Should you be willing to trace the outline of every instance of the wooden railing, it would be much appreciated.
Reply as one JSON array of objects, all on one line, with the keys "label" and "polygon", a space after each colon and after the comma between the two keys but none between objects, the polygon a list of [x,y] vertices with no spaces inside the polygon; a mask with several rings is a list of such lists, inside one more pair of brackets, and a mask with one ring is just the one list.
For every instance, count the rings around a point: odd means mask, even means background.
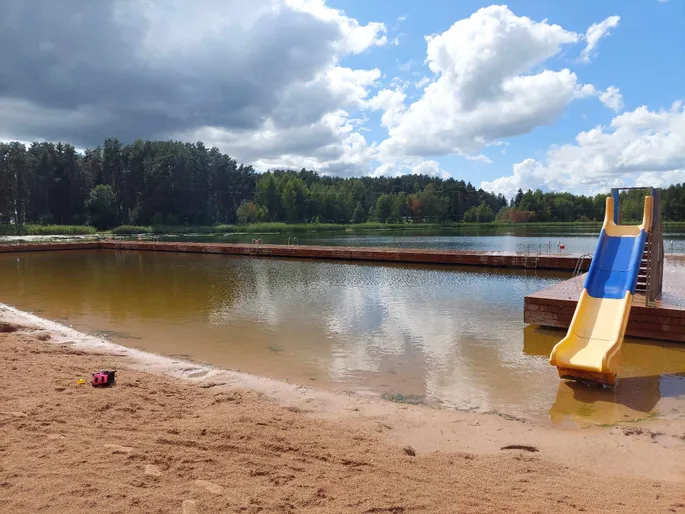
[{"label": "wooden railing", "polygon": [[645,305],[654,307],[656,300],[662,295],[664,251],[662,223],[661,218],[661,194],[659,189],[651,188],[614,188],[611,193],[614,198],[614,220],[617,224],[621,223],[619,191],[629,189],[648,189],[653,199],[652,226],[647,238],[638,276],[636,291],[645,293]]}]

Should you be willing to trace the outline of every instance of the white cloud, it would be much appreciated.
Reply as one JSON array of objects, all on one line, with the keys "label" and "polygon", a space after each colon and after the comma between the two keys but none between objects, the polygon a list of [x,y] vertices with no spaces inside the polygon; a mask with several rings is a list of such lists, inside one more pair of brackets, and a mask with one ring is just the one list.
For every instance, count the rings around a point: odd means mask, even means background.
[{"label": "white cloud", "polygon": [[[149,0],[137,2],[73,0],[74,10],[67,12],[48,2],[39,12],[19,2],[13,12],[14,22],[0,33],[0,45],[19,50],[0,55],[0,81],[10,88],[0,93],[0,134],[17,139],[59,139],[83,146],[96,144],[113,135],[123,140],[175,137],[215,145],[233,157],[262,169],[278,167],[311,168],[328,174],[411,173],[417,168],[440,177],[447,174],[431,159],[450,154],[489,164],[482,148],[557,120],[569,101],[594,96],[610,108],[620,110],[623,102],[617,87],[601,91],[589,84],[579,84],[576,75],[568,69],[544,69],[545,63],[582,37],[559,26],[514,15],[506,6],[489,6],[458,22],[443,33],[427,37],[426,62],[434,76],[422,78],[422,71],[415,71],[410,82],[396,77],[387,88],[377,92],[382,70],[348,68],[342,59],[389,43],[386,25],[376,22],[364,24],[319,0],[254,0],[247,3],[223,0],[198,0],[197,5],[179,0]],[[382,111],[381,121],[389,136],[379,145],[364,138],[364,109]],[[588,56],[613,23],[610,18],[587,29]],[[406,71],[418,64],[410,60],[401,67]],[[76,81],[74,66],[85,70]],[[394,28],[390,30],[397,43],[401,35]]]},{"label": "white cloud", "polygon": [[669,110],[650,111],[646,106],[615,116],[608,127],[597,127],[577,135],[575,144],[550,147],[543,162],[529,158],[513,166],[513,175],[480,184],[483,189],[510,195],[519,188],[569,191],[592,194],[614,187],[638,184],[662,185],[685,180],[685,109],[681,102],[675,102]]},{"label": "white cloud", "polygon": [[585,62],[590,62],[592,53],[601,39],[610,34],[609,30],[618,26],[620,20],[620,16],[610,16],[601,22],[592,24],[588,29],[585,35],[586,46],[581,53],[580,59]]},{"label": "white cloud", "polygon": [[598,93],[594,85],[590,84],[583,84],[576,87],[575,97],[580,99],[592,96],[596,96]]},{"label": "white cloud", "polygon": [[473,156],[474,155],[467,155],[464,157],[468,160],[480,162],[487,164],[492,164],[492,160],[486,156],[482,154],[481,154]]},{"label": "white cloud", "polygon": [[412,84],[418,89],[420,89],[428,85],[431,81],[432,80],[428,77],[422,77],[422,78]]},{"label": "white cloud", "polygon": [[624,105],[622,96],[618,88],[611,86],[604,91],[600,94],[599,98],[602,103],[609,108],[616,112],[621,111]]},{"label": "white cloud", "polygon": [[399,70],[403,72],[407,72],[411,70],[412,66],[415,64],[413,60],[409,60],[407,61],[402,63],[398,66]]},{"label": "white cloud", "polygon": [[105,137],[117,137],[126,143],[139,138],[155,139],[173,137],[196,141],[206,135],[241,162],[264,164],[291,162],[298,167],[310,163],[331,174],[349,162],[350,172],[361,173],[367,169],[360,165],[373,149],[360,134],[359,115],[347,116],[364,108],[382,73],[377,69],[357,69],[340,65],[344,58],[386,43],[386,25],[375,22],[364,24],[319,0],[198,0],[192,3],[181,0],[122,1],[118,0],[70,0],[70,10],[50,1],[38,11],[23,3],[12,4],[10,24],[0,30],[0,47],[17,48],[17,53],[0,53],[0,134],[16,140],[63,140],[79,146],[100,145]]},{"label": "white cloud", "polygon": [[271,120],[267,120],[260,131],[231,131],[220,128],[204,128],[180,137],[185,140],[202,140],[209,146],[215,146],[231,156],[240,156],[239,160],[253,164],[257,170],[280,169],[299,169],[303,167],[332,175],[362,175],[371,172],[369,165],[376,147],[369,145],[359,130],[360,119],[351,118],[347,112],[340,110],[325,115],[318,121],[309,125],[292,128],[285,130],[277,128]]},{"label": "white cloud", "polygon": [[506,6],[491,6],[478,11],[468,18],[460,20],[444,33],[427,38],[427,64],[437,77],[424,91],[423,96],[408,108],[400,123],[389,130],[389,138],[380,144],[380,157],[385,160],[402,155],[421,156],[456,154],[469,155],[477,152],[484,146],[501,138],[523,134],[538,126],[553,123],[566,105],[576,97],[577,76],[569,70],[531,72],[548,59],[559,53],[564,45],[578,42],[580,36],[559,26],[514,15]]},{"label": "white cloud", "polygon": [[372,176],[378,177],[382,176],[391,177],[395,177],[408,174],[419,175],[424,175],[446,179],[450,178],[452,174],[441,168],[439,163],[434,160],[425,160],[414,157],[401,157],[394,160],[383,162],[374,169]]},{"label": "white cloud", "polygon": [[621,111],[624,105],[622,96],[619,89],[614,86],[610,86],[605,90],[598,90],[593,84],[584,84],[576,87],[575,97],[579,99],[590,97],[597,97],[603,105],[604,105],[615,112]]},{"label": "white cloud", "polygon": [[427,175],[433,177],[439,177],[445,179],[450,178],[450,174],[444,170],[441,169],[439,163],[433,160],[428,160],[420,163],[412,167],[411,171],[413,175]]},{"label": "white cloud", "polygon": [[372,110],[383,110],[384,112],[381,118],[381,122],[385,127],[390,128],[395,126],[400,122],[405,110],[405,106],[404,102],[406,98],[406,94],[399,89],[392,90],[388,89],[383,89],[378,92],[375,97],[369,100],[368,105]]},{"label": "white cloud", "polygon": [[638,175],[635,181],[635,185],[639,187],[664,187],[672,184],[685,183],[685,168],[677,170],[673,170],[665,172],[645,172]]},{"label": "white cloud", "polygon": [[373,46],[383,46],[387,41],[385,24],[377,22],[372,22],[362,26],[356,19],[348,17],[341,11],[327,6],[324,0],[284,0],[287,5],[297,11],[308,13],[325,22],[332,22],[338,25],[344,37],[337,45],[339,52],[358,54]]},{"label": "white cloud", "polygon": [[380,70],[376,69],[367,70],[346,68],[337,66],[326,70],[325,75],[325,81],[328,89],[335,97],[339,101],[335,104],[339,107],[344,107],[353,106],[358,107],[362,105],[368,94],[368,88],[374,84],[380,78],[381,74]]}]

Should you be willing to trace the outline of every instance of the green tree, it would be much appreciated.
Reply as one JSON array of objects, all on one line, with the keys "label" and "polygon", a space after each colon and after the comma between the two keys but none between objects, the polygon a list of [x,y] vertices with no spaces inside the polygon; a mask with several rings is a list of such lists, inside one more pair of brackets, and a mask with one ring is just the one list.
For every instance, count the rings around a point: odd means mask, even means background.
[{"label": "green tree", "polygon": [[477,207],[471,207],[464,215],[463,221],[468,222],[478,222],[482,223],[487,222],[491,222],[495,220],[495,215],[489,205],[484,201]]},{"label": "green tree", "polygon": [[278,184],[273,174],[268,172],[261,177],[257,183],[257,191],[256,200],[258,204],[265,207],[269,213],[271,221],[279,221],[282,211],[283,211],[281,197]]},{"label": "green tree", "polygon": [[97,185],[91,192],[87,203],[88,217],[89,223],[99,229],[106,229],[114,227],[118,225],[117,208],[117,200],[113,188],[109,185]]},{"label": "green tree", "polygon": [[265,206],[260,206],[253,202],[245,200],[240,205],[237,210],[237,218],[239,222],[243,223],[260,222],[268,220],[268,213]]},{"label": "green tree", "polygon": [[361,201],[359,202],[358,202],[354,210],[352,217],[352,223],[362,223],[366,221],[365,216],[365,211],[362,205]]},{"label": "green tree", "polygon": [[407,199],[406,194],[403,192],[392,196],[392,205],[390,214],[390,218],[392,222],[397,223],[402,221],[407,214]]},{"label": "green tree", "polygon": [[383,194],[378,197],[375,204],[374,213],[374,217],[379,221],[385,223],[391,215],[392,210],[393,206],[393,198],[388,194]]}]

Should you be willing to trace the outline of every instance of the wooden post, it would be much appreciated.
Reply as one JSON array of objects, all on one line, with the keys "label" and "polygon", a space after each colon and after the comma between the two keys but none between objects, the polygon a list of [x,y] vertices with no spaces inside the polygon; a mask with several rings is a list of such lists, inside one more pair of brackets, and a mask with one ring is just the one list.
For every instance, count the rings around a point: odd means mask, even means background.
[{"label": "wooden post", "polygon": [[647,271],[647,286],[645,292],[645,302],[647,306],[655,306],[655,302],[662,295],[663,281],[663,269],[664,255],[663,236],[661,214],[661,197],[660,190],[651,188],[651,193],[653,200],[652,229],[649,234],[647,244],[648,258],[647,262],[648,266]]},{"label": "wooden post", "polygon": [[614,208],[613,219],[615,224],[620,225],[621,221],[620,210],[620,188],[611,188],[611,194],[613,198],[614,202]]}]

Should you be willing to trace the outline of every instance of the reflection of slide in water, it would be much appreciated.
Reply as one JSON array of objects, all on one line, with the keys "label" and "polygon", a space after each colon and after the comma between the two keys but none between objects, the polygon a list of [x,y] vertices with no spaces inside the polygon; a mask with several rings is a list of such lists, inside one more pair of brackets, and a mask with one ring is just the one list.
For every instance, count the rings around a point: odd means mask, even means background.
[{"label": "reflection of slide in water", "polygon": [[652,226],[652,196],[645,197],[643,221],[640,226],[616,225],[613,220],[614,202],[612,197],[607,198],[604,224],[583,290],[566,337],[555,346],[550,357],[550,363],[558,368],[560,377],[586,379],[603,384],[614,385],[618,368],[618,354],[622,344],[629,316],[645,245],[646,237]]},{"label": "reflection of slide in water", "polygon": [[[575,382],[559,382],[556,398],[549,412],[550,420],[553,425],[594,423],[611,423],[641,418],[654,411],[663,398],[670,398],[670,408],[675,408],[679,412],[685,412],[685,348],[682,344],[651,341],[647,342],[634,339],[626,341],[622,350],[620,379],[614,388],[598,388]],[[541,328],[534,325],[524,327],[524,354],[547,357],[559,338],[560,331],[556,329]]]}]

